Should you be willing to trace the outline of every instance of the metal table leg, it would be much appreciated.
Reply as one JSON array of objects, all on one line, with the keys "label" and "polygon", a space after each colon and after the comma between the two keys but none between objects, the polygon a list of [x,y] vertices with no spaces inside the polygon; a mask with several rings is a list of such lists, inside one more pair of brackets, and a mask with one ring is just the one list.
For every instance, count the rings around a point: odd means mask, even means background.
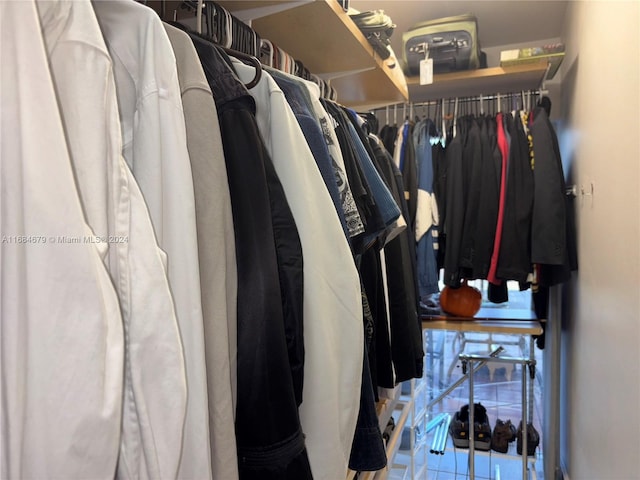
[{"label": "metal table leg", "polygon": [[475,480],[475,441],[474,426],[475,422],[474,393],[474,361],[472,359],[468,361],[470,373],[469,376],[469,414],[468,418],[469,424],[469,456],[468,454],[470,480]]},{"label": "metal table leg", "polygon": [[[530,418],[529,410],[533,408],[533,400],[531,396],[533,389],[527,387],[531,384],[536,362],[534,358],[522,358],[473,355],[460,354],[459,357],[463,364],[463,371],[468,369],[469,383],[469,466],[470,479],[474,480],[475,476],[475,440],[474,425],[475,421],[474,394],[474,382],[473,375],[476,369],[475,364],[476,361],[483,364],[489,361],[494,361],[504,363],[520,364],[522,367],[522,398],[521,402],[522,416],[521,442],[522,450],[522,480],[528,479],[528,425]],[[529,378],[526,376],[529,372]]]},{"label": "metal table leg", "polygon": [[522,479],[527,480],[527,468],[528,464],[527,447],[527,430],[528,416],[527,412],[528,408],[527,387],[527,365],[524,363],[521,364],[522,370],[522,417],[523,415],[522,421],[523,425],[521,435],[522,433]]}]

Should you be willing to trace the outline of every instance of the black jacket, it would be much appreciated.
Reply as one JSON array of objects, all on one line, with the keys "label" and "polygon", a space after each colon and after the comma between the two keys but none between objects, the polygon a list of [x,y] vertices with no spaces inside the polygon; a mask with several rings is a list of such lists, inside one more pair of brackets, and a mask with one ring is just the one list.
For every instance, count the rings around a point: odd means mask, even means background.
[{"label": "black jacket", "polygon": [[236,432],[240,480],[303,480],[312,478],[297,409],[302,397],[303,354],[302,307],[302,251],[294,220],[268,153],[260,136],[255,117],[255,102],[231,70],[229,65],[214,46],[196,36],[192,37],[215,99],[218,112],[230,190],[235,233],[238,271],[238,399],[236,413]]},{"label": "black jacket", "polygon": [[487,219],[481,217],[481,209],[483,197],[488,193],[484,191],[485,176],[486,170],[482,146],[481,131],[475,118],[469,116],[460,118],[459,122],[464,124],[463,133],[465,133],[463,157],[464,163],[465,179],[467,198],[460,251],[460,267],[463,271],[466,278],[475,278],[475,266],[478,259],[476,248],[476,243],[479,233]]},{"label": "black jacket", "polygon": [[446,146],[446,153],[447,173],[445,206],[446,214],[443,226],[446,244],[444,255],[444,274],[443,283],[452,287],[458,287],[461,282],[461,274],[459,266],[463,230],[465,218],[465,210],[467,202],[467,193],[464,187],[463,145],[459,134]]},{"label": "black jacket", "polygon": [[531,219],[534,194],[533,174],[529,154],[528,141],[520,118],[508,114],[503,116],[511,140],[510,144],[502,238],[498,261],[497,276],[504,280],[514,280],[525,284],[528,275],[532,272],[531,259]]},{"label": "black jacket", "polygon": [[539,107],[532,112],[533,118],[530,129],[533,138],[535,195],[533,206],[531,234],[532,262],[541,265],[541,273],[540,284],[550,286],[569,280],[571,271],[577,269],[576,239],[572,200],[566,195],[565,182],[557,136],[545,110]]},{"label": "black jacket", "polygon": [[[391,352],[397,382],[422,377],[424,352],[423,353],[421,321],[418,314],[419,306],[419,296],[417,284],[417,265],[415,243],[415,232],[408,227],[385,245],[385,250],[390,318]],[[368,144],[373,154],[372,159],[379,173],[387,185],[405,217],[409,216],[409,209],[404,197],[403,175],[393,162],[388,153],[373,141]]]}]

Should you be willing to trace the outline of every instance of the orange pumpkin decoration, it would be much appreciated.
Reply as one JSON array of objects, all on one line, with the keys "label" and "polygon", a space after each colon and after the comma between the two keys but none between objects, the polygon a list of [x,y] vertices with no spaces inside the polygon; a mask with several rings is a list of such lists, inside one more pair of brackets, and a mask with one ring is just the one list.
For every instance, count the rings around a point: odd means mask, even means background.
[{"label": "orange pumpkin decoration", "polygon": [[451,315],[462,317],[473,317],[480,309],[482,301],[482,297],[481,293],[477,288],[468,286],[466,278],[459,288],[453,288],[449,286],[445,286],[440,295],[440,304],[443,311]]}]

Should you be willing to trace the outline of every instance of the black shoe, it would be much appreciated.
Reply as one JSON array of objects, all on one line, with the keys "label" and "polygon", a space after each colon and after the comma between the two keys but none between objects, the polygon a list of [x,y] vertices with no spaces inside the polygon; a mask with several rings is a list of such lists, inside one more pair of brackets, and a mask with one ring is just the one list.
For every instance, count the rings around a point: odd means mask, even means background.
[{"label": "black shoe", "polygon": [[516,440],[517,430],[510,420],[504,422],[500,419],[497,419],[492,435],[491,442],[491,449],[500,453],[507,453],[510,442]]},{"label": "black shoe", "polygon": [[455,447],[460,448],[468,448],[469,446],[468,434],[469,430],[468,415],[468,405],[464,405],[462,409],[454,414],[449,426],[449,432],[452,438]]},{"label": "black shoe", "polygon": [[[538,431],[534,428],[532,423],[527,423],[527,455],[531,456],[535,455],[535,451],[538,446],[540,441],[540,437]],[[517,437],[517,453],[522,456],[522,422],[520,422],[516,435]]]},{"label": "black shoe", "polygon": [[390,418],[383,432],[382,433],[382,437],[384,442],[386,446],[390,440],[391,435],[392,435],[395,428],[395,421],[393,417],[390,417]]},{"label": "black shoe", "polygon": [[492,434],[491,433],[491,428],[485,407],[478,403],[476,403],[474,411],[474,445],[477,450],[487,451],[490,450]]},{"label": "black shoe", "polygon": [[[476,449],[486,451],[490,450],[491,438],[491,429],[485,407],[477,402],[474,407],[474,445]],[[452,437],[454,445],[459,448],[469,448],[469,405],[464,405],[454,416],[450,424],[449,431]]]}]

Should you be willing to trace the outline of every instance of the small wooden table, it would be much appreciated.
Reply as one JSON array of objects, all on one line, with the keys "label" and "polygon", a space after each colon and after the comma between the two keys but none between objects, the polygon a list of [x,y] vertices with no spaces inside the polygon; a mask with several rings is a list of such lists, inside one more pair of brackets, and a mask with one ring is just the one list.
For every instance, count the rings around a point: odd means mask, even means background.
[{"label": "small wooden table", "polygon": [[472,318],[443,315],[421,315],[423,329],[446,330],[468,332],[480,332],[525,335],[531,336],[540,335],[543,331],[540,321],[535,318],[534,312],[530,310],[486,307],[480,309],[476,315]]}]

